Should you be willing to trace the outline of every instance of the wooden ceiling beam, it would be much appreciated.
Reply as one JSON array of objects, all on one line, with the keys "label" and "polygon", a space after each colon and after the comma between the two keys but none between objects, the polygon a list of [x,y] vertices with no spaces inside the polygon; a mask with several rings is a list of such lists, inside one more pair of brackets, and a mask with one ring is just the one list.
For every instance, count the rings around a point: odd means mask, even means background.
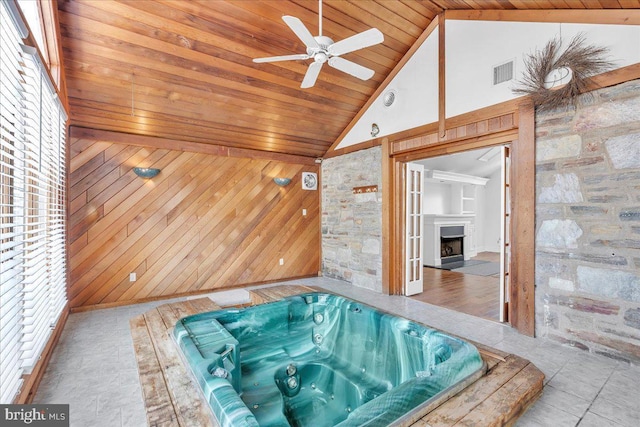
[{"label": "wooden ceiling beam", "polygon": [[625,9],[614,10],[610,9],[604,10],[566,10],[557,9],[553,10],[446,10],[446,18],[450,20],[474,20],[497,21],[530,22],[578,23],[595,24],[632,25],[640,25],[640,14],[631,12]]}]

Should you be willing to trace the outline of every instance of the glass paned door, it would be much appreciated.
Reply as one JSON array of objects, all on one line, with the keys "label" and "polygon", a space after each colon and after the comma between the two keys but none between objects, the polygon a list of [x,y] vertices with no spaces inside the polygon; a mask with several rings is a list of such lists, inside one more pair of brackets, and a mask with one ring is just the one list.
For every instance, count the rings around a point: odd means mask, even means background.
[{"label": "glass paned door", "polygon": [[405,251],[405,296],[414,295],[423,292],[423,248],[422,244],[423,238],[423,226],[422,222],[423,200],[423,175],[424,169],[423,165],[411,163],[405,164],[406,172],[406,183],[405,198],[406,202],[405,233],[406,250]]}]

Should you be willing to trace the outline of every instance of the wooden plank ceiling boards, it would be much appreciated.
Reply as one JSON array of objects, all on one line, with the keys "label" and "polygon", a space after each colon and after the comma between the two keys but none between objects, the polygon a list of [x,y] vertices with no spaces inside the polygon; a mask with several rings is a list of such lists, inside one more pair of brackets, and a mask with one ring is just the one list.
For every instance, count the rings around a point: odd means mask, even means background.
[{"label": "wooden plank ceiling boards", "polygon": [[176,1],[172,0],[144,1],[128,0],[116,1],[58,0],[58,6],[72,126],[232,147],[315,157],[323,155],[439,12],[454,9],[624,8],[640,6],[636,0],[562,0],[528,1],[505,0],[483,1],[474,0],[324,1],[323,33],[337,41],[372,27],[380,29],[385,37],[385,43],[345,55],[348,59],[375,70],[375,76],[366,83],[325,65],[315,86],[305,90],[299,88],[309,61],[291,61],[267,64],[254,64],[252,58],[305,52],[304,47],[280,18],[286,14],[299,17],[315,35],[318,28],[318,4],[316,0],[233,1],[229,0]]}]

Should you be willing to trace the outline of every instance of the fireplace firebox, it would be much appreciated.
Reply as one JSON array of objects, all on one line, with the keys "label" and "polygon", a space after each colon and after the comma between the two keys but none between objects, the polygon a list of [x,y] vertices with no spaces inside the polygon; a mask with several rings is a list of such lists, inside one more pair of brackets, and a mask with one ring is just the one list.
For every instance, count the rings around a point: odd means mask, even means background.
[{"label": "fireplace firebox", "polygon": [[440,229],[440,251],[441,263],[446,264],[455,262],[464,261],[464,226],[442,226]]}]

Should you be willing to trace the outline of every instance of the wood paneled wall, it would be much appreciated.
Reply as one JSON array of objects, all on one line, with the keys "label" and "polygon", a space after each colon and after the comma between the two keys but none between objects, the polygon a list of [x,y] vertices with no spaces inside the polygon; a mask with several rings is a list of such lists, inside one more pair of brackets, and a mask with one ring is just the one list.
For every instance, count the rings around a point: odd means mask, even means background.
[{"label": "wood paneled wall", "polygon": [[[317,275],[319,267],[319,192],[301,190],[301,171],[319,172],[317,166],[287,163],[266,159],[222,157],[207,154],[152,148],[72,137],[71,148],[69,207],[70,276],[69,297],[72,308],[104,304],[115,304],[302,276]],[[132,169],[135,165],[162,169],[157,177],[147,180],[137,177]],[[276,175],[292,178],[291,185],[281,188],[272,181]],[[135,282],[129,281],[132,271],[138,276]],[[284,265],[279,265],[280,258],[284,258]]]}]

